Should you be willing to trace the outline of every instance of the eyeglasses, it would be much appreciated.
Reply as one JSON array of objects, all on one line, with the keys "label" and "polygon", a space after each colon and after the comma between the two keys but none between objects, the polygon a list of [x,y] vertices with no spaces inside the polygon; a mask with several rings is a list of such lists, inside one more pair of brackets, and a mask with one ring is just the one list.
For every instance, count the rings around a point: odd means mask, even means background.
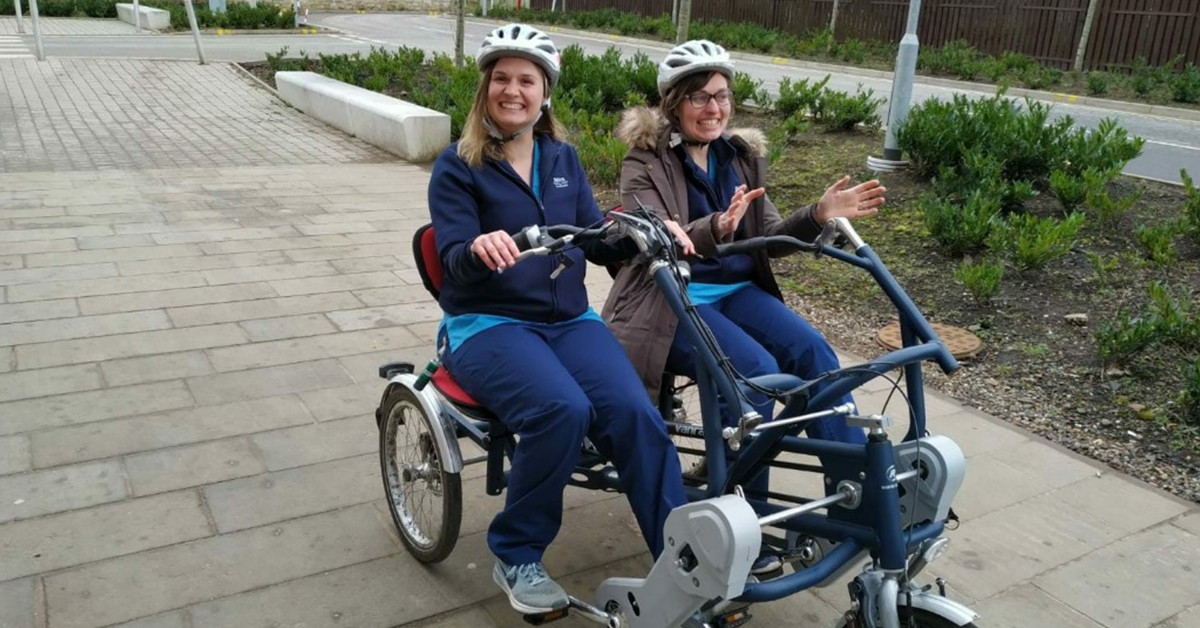
[{"label": "eyeglasses", "polygon": [[718,106],[722,108],[729,106],[730,102],[733,97],[733,92],[728,89],[724,89],[712,94],[701,91],[694,92],[687,95],[687,99],[695,109],[701,109],[706,107],[711,100],[715,100]]}]

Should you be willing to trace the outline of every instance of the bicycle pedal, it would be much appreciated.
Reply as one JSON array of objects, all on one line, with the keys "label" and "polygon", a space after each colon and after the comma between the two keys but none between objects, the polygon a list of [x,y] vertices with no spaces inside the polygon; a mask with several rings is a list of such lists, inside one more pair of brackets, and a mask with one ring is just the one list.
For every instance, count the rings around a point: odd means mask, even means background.
[{"label": "bicycle pedal", "polygon": [[559,620],[567,617],[569,613],[569,606],[561,609],[557,609],[546,613],[530,614],[525,614],[522,616],[524,621],[534,626],[540,626],[544,624]]},{"label": "bicycle pedal", "polygon": [[713,621],[714,628],[737,628],[748,622],[752,617],[747,606],[716,616]]}]

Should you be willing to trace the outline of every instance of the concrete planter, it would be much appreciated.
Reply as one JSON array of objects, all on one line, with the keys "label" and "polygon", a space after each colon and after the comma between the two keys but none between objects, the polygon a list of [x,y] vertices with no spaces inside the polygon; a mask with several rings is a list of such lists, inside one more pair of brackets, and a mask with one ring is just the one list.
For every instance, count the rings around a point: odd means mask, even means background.
[{"label": "concrete planter", "polygon": [[391,153],[413,162],[430,162],[450,143],[450,119],[448,115],[339,81],[311,72],[277,72],[275,76],[277,91],[283,99],[296,109]]},{"label": "concrete planter", "polygon": [[[141,27],[149,30],[158,31],[167,30],[170,26],[170,13],[165,10],[139,5],[140,21]],[[116,7],[119,20],[135,25],[134,8],[133,3],[118,3]]]}]

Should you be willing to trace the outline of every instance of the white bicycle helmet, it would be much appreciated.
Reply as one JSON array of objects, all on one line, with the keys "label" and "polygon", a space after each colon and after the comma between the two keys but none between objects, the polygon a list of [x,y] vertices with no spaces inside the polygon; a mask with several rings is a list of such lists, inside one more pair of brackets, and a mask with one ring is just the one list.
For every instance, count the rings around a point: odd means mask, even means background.
[{"label": "white bicycle helmet", "polygon": [[476,56],[477,66],[481,68],[499,58],[514,56],[528,59],[541,67],[547,76],[549,90],[553,90],[561,74],[561,63],[559,51],[551,39],[541,30],[522,24],[508,24],[491,31],[486,35]]},{"label": "white bicycle helmet", "polygon": [[657,85],[660,96],[665,96],[670,89],[685,77],[701,72],[722,72],[732,84],[734,72],[734,65],[728,53],[723,47],[708,40],[691,40],[673,48],[659,65]]}]

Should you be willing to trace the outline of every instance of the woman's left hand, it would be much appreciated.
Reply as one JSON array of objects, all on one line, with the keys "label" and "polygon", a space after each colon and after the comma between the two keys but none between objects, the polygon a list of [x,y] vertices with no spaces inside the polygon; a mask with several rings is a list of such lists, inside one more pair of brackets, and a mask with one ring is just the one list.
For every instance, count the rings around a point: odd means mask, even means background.
[{"label": "woman's left hand", "polygon": [[868,181],[847,189],[851,176],[846,175],[826,190],[816,207],[816,219],[821,225],[831,219],[841,217],[852,219],[874,215],[885,201],[883,194],[886,190],[877,179]]}]

